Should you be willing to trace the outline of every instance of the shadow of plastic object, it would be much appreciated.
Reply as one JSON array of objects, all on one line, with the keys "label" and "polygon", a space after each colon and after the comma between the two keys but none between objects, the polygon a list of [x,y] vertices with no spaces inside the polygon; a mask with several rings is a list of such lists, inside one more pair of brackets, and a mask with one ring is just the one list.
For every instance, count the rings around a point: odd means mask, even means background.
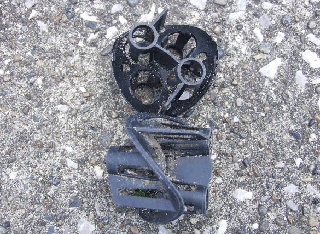
[{"label": "shadow of plastic object", "polygon": [[211,130],[206,128],[201,128],[191,127],[177,118],[156,114],[141,113],[128,118],[126,125],[126,129],[134,145],[130,146],[111,146],[107,156],[107,167],[112,193],[114,203],[119,205],[139,208],[139,215],[144,219],[150,222],[159,223],[165,223],[177,219],[182,213],[206,213],[208,208],[208,184],[210,180],[212,172],[212,165],[209,146]]},{"label": "shadow of plastic object", "polygon": [[128,32],[120,36],[115,42],[113,48],[113,70],[115,78],[123,95],[130,104],[139,112],[159,113],[171,116],[178,116],[189,109],[196,104],[207,91],[214,76],[218,58],[217,44],[212,39],[206,32],[196,27],[185,25],[164,25],[167,13],[166,9],[151,23],[138,23]]}]

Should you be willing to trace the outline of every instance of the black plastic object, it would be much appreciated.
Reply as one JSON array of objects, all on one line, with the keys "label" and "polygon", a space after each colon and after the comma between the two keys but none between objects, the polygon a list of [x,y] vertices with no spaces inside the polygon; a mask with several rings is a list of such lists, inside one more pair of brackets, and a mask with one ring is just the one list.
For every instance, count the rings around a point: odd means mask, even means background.
[{"label": "black plastic object", "polygon": [[206,213],[208,208],[208,184],[210,180],[212,172],[212,167],[209,144],[210,140],[211,130],[207,128],[194,128],[176,118],[157,114],[142,113],[129,117],[126,126],[127,131],[134,145],[132,146],[111,146],[107,156],[107,166],[114,204],[139,208],[139,215],[144,219],[150,222],[161,223],[165,223],[177,219],[182,213]]},{"label": "black plastic object", "polygon": [[215,74],[215,69],[217,64],[218,54],[217,45],[206,32],[196,27],[185,25],[170,25],[164,26],[167,10],[165,10],[151,23],[138,23],[128,32],[123,34],[115,41],[113,49],[113,70],[115,78],[125,98],[134,108],[140,112],[159,113],[171,116],[177,116],[188,110],[198,102],[208,89],[211,82]]}]

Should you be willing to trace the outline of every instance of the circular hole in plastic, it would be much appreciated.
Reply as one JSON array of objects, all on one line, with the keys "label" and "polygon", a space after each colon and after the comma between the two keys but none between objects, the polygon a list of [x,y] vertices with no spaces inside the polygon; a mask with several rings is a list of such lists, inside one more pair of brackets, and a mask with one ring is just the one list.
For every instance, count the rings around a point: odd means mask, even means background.
[{"label": "circular hole in plastic", "polygon": [[181,61],[181,62],[178,66],[178,75],[181,80],[186,84],[191,85],[197,85],[201,83],[205,76],[206,71],[205,67],[202,62],[199,59],[189,58]]},{"label": "circular hole in plastic", "polygon": [[143,49],[147,49],[153,46],[157,39],[157,37],[155,29],[150,25],[144,24],[143,24],[136,26],[130,33],[130,39],[133,44],[138,48]]}]

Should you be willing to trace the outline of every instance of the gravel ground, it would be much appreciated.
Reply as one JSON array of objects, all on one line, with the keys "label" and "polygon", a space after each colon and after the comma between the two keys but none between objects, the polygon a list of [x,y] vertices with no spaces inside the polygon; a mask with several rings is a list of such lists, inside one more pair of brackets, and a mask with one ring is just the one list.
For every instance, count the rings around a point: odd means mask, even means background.
[{"label": "gravel ground", "polygon": [[[0,158],[0,233],[232,233],[302,233],[319,234],[320,204],[320,46],[320,2],[316,0],[240,0],[159,0],[154,2],[145,0],[58,0],[0,0]],[[124,128],[125,119],[135,112],[120,94],[111,71],[111,47],[116,37],[141,20],[151,20],[164,8],[168,8],[167,24],[185,24],[194,25],[206,31],[216,40],[224,55],[221,59],[216,79],[206,96],[195,106],[192,116],[184,120],[196,126],[209,127],[214,121],[220,128],[213,131],[212,144],[212,157],[214,168],[210,190],[209,214],[205,215],[184,215],[178,220],[166,225],[154,225],[139,218],[134,209],[120,207],[113,204],[104,159],[110,145],[122,145],[129,141]]]}]

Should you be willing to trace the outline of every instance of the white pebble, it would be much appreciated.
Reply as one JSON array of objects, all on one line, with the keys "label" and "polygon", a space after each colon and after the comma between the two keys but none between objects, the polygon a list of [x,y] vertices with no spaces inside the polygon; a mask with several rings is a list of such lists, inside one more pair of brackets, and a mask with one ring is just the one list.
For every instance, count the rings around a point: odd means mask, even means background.
[{"label": "white pebble", "polygon": [[37,23],[40,29],[40,31],[48,32],[48,25],[46,24],[42,21],[37,21]]},{"label": "white pebble", "polygon": [[26,0],[25,5],[28,9],[34,6],[37,2],[37,0]]},{"label": "white pebble", "polygon": [[239,119],[236,115],[234,118],[234,123],[239,122]]},{"label": "white pebble", "polygon": [[98,33],[94,34],[96,33],[90,33],[90,34],[86,41],[89,43],[93,41],[97,38],[98,38]]},{"label": "white pebble", "polygon": [[72,64],[79,59],[80,55],[78,54],[77,54],[71,59],[70,63]]},{"label": "white pebble", "polygon": [[190,94],[187,90],[185,90],[180,97],[179,100],[185,100],[189,99],[191,95]]},{"label": "white pebble", "polygon": [[259,228],[259,224],[258,223],[254,223],[253,225],[252,223],[252,229],[256,230],[257,229]]},{"label": "white pebble", "polygon": [[318,196],[316,197],[320,198],[320,192],[315,189],[312,185],[308,184],[306,189],[307,189],[308,192],[313,195]]},{"label": "white pebble", "polygon": [[70,108],[66,105],[60,105],[56,106],[57,109],[62,112],[66,113],[69,109]]},{"label": "white pebble", "polygon": [[244,12],[243,11],[240,11],[236,12],[230,13],[229,18],[230,21],[232,21],[236,20],[240,18],[244,15]]},{"label": "white pebble", "polygon": [[205,9],[207,0],[189,0],[190,3],[194,6],[200,9],[200,10],[204,10]]},{"label": "white pebble", "polygon": [[95,229],[95,226],[93,225],[85,219],[83,218],[78,221],[78,232],[81,234],[88,234],[92,233]]},{"label": "white pebble", "polygon": [[289,184],[288,186],[284,188],[284,192],[288,193],[289,194],[294,194],[298,192],[299,192],[299,191],[298,187],[293,184]]},{"label": "white pebble", "polygon": [[236,101],[236,105],[239,107],[243,105],[243,99],[239,98],[237,98]]},{"label": "white pebble", "polygon": [[258,40],[258,41],[262,42],[264,37],[263,36],[260,29],[259,28],[255,28],[253,31],[255,35]]},{"label": "white pebble", "polygon": [[305,50],[307,51],[301,53],[302,55],[303,60],[304,60],[313,68],[320,68],[320,60],[316,53],[313,52],[309,50]]},{"label": "white pebble", "polygon": [[282,60],[281,58],[277,58],[265,66],[260,69],[259,71],[262,75],[267,77],[271,79],[274,79],[277,73],[278,67],[282,64]]},{"label": "white pebble", "polygon": [[281,43],[284,38],[285,34],[282,32],[278,32],[276,38],[275,36],[274,42],[279,44],[280,43]]},{"label": "white pebble", "polygon": [[245,11],[246,10],[247,0],[238,0],[237,2],[237,6],[239,11]]},{"label": "white pebble", "polygon": [[36,17],[39,13],[38,11],[34,10],[33,9],[28,19],[30,20]]},{"label": "white pebble", "polygon": [[158,234],[170,234],[173,232],[170,230],[166,229],[163,225],[159,225],[158,229],[158,231],[159,229]]},{"label": "white pebble", "polygon": [[66,158],[67,166],[71,168],[77,169],[78,168],[78,164],[74,162],[70,159],[68,158]]},{"label": "white pebble", "polygon": [[298,211],[298,205],[295,204],[292,200],[288,200],[286,203],[289,208],[294,211]]},{"label": "white pebble", "polygon": [[252,199],[253,195],[253,193],[252,192],[248,192],[242,189],[236,189],[234,193],[234,196],[237,200],[239,202],[245,201],[247,199]]},{"label": "white pebble", "polygon": [[95,166],[94,169],[96,176],[98,179],[102,179],[103,178],[104,170],[99,166]]},{"label": "white pebble", "polygon": [[309,141],[312,142],[317,140],[317,135],[313,133],[311,134],[310,135]]},{"label": "white pebble", "polygon": [[113,26],[107,29],[107,31],[106,38],[110,39],[114,37],[118,31],[118,30],[116,26]]},{"label": "white pebble", "polygon": [[318,46],[320,46],[320,39],[316,37],[316,36],[312,34],[308,34],[307,36],[308,40]]},{"label": "white pebble", "polygon": [[303,160],[300,158],[295,158],[294,161],[295,159],[295,163],[297,167],[301,167],[300,166]]},{"label": "white pebble", "polygon": [[80,14],[80,17],[85,20],[87,21],[91,21],[98,22],[99,21],[97,17],[98,16],[90,16],[87,12],[83,12],[85,13]]},{"label": "white pebble", "polygon": [[9,178],[13,180],[16,179],[18,172],[12,172],[9,174]]},{"label": "white pebble", "polygon": [[111,9],[111,13],[113,14],[119,12],[123,10],[123,6],[120,4],[114,4]]},{"label": "white pebble", "polygon": [[86,89],[83,87],[79,87],[79,90],[84,93],[85,91],[86,93]]},{"label": "white pebble", "polygon": [[226,232],[227,228],[227,220],[221,220],[218,224],[219,227],[217,231],[217,234],[224,234]]},{"label": "white pebble", "polygon": [[123,25],[127,23],[127,21],[121,14],[119,17],[119,22]]},{"label": "white pebble", "polygon": [[262,28],[267,28],[271,25],[271,21],[270,17],[266,14],[263,14],[259,19],[259,24],[260,24]]},{"label": "white pebble", "polygon": [[306,84],[308,79],[307,78],[307,77],[303,75],[302,70],[300,70],[296,72],[295,79],[296,83],[302,88],[303,91],[305,88],[305,84]]},{"label": "white pebble", "polygon": [[221,184],[223,181],[221,177],[218,177],[215,181],[216,184]]},{"label": "white pebble", "polygon": [[153,18],[155,13],[156,8],[154,3],[153,3],[149,13],[147,14],[145,14],[141,15],[140,20],[140,22],[147,22],[152,21]]},{"label": "white pebble", "polygon": [[285,164],[281,161],[276,163],[275,168],[284,168],[285,166]]},{"label": "white pebble", "polygon": [[267,10],[272,9],[273,5],[272,3],[268,2],[263,2],[262,5],[261,5],[264,10]]}]

